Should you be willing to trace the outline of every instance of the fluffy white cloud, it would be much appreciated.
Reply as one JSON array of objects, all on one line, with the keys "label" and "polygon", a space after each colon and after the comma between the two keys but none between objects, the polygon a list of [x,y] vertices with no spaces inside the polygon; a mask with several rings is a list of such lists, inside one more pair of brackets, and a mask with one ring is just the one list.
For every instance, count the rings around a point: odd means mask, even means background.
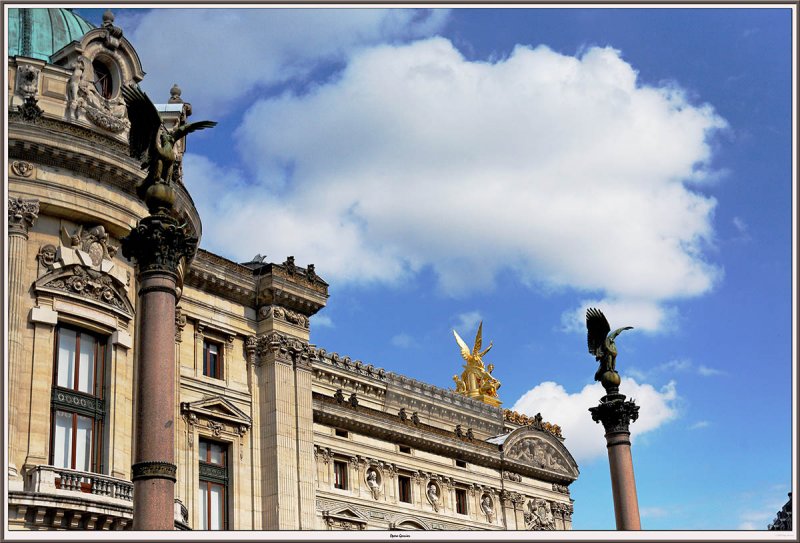
[{"label": "fluffy white cloud", "polygon": [[[560,425],[565,439],[565,444],[579,464],[607,454],[602,424],[593,422],[588,409],[597,405],[599,400],[605,393],[601,385],[597,383],[585,386],[581,391],[574,393],[567,392],[564,387],[554,382],[543,382],[521,396],[512,407],[513,410],[530,415],[541,413],[544,420]],[[633,379],[623,377],[621,388],[625,390],[629,399],[634,399],[640,407],[639,419],[630,425],[632,442],[640,435],[655,430],[676,417],[678,413],[678,396],[675,382],[671,381],[659,390],[648,384],[640,384]]]},{"label": "fluffy white cloud", "polygon": [[[462,313],[456,316],[456,321],[453,325],[453,328],[463,334],[475,334],[478,326],[483,319],[482,314],[478,311],[471,311],[469,312]],[[468,338],[468,341],[472,338]]]},{"label": "fluffy white cloud", "polygon": [[[177,82],[182,87],[184,98],[206,117],[212,116],[210,112],[242,97],[258,85],[271,85],[306,77],[324,62],[341,62],[352,49],[384,40],[428,36],[437,31],[445,22],[449,10],[352,9],[287,9],[283,8],[221,9],[161,9],[143,12],[125,11],[117,22],[137,49],[147,76],[142,84],[154,101],[167,101],[170,87]],[[184,52],[191,52],[191,58],[201,59],[204,65],[185,61]]]},{"label": "fluffy white cloud", "polygon": [[411,348],[417,344],[413,337],[405,333],[401,333],[396,335],[391,338],[390,343],[394,346],[400,348]]},{"label": "fluffy white cloud", "polygon": [[586,332],[586,310],[591,307],[598,308],[606,315],[613,318],[615,322],[609,322],[612,329],[619,327],[633,325],[635,330],[641,330],[649,332],[668,332],[675,329],[677,312],[674,308],[662,305],[658,299],[622,299],[583,300],[578,307],[562,314],[562,330],[573,332]]},{"label": "fluffy white cloud", "polygon": [[[227,194],[192,189],[196,202],[206,207],[207,247],[243,259],[267,248],[278,255],[295,254],[300,262],[313,259],[325,278],[338,282],[397,282],[430,265],[445,293],[457,294],[492,286],[497,272],[510,267],[529,285],[601,293],[601,297],[564,316],[565,327],[582,328],[584,307],[590,303],[608,309],[616,321],[645,330],[662,330],[675,314],[668,301],[707,293],[722,272],[704,259],[704,248],[714,240],[711,220],[716,201],[695,189],[708,178],[709,136],[726,124],[709,106],[692,105],[676,86],[650,87],[638,84],[636,71],[612,48],[590,48],[579,57],[564,56],[545,48],[518,47],[506,58],[496,62],[467,62],[446,38],[433,38],[406,45],[382,45],[360,49],[336,78],[300,96],[290,93],[253,103],[236,133],[241,161],[250,171],[236,179]],[[187,158],[192,174],[210,179],[215,166],[199,157]],[[282,235],[263,239],[265,223]],[[205,184],[187,174],[189,184]]]}]

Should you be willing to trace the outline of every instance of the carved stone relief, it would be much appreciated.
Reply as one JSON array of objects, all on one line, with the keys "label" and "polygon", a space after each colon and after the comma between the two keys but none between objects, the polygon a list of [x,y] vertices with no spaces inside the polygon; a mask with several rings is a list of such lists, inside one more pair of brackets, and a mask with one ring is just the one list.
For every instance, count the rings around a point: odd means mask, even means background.
[{"label": "carved stone relief", "polygon": [[18,176],[27,178],[33,176],[34,167],[32,163],[24,161],[16,160],[11,162],[11,169],[14,174]]},{"label": "carved stone relief", "polygon": [[561,456],[553,446],[541,440],[528,438],[520,440],[509,449],[507,454],[508,458],[518,460],[541,468],[564,473],[570,473]]},{"label": "carved stone relief", "polygon": [[20,65],[17,69],[17,79],[16,77],[17,92],[26,98],[35,96],[38,92],[39,80],[41,70],[36,67],[28,65]]},{"label": "carved stone relief", "polygon": [[550,502],[546,500],[538,498],[528,500],[527,509],[524,513],[524,518],[527,530],[555,530],[555,519]]}]

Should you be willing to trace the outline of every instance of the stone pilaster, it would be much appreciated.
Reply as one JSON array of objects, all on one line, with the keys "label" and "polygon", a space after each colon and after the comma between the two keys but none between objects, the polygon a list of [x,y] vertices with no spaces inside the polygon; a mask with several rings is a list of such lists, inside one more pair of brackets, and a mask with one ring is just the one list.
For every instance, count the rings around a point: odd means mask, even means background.
[{"label": "stone pilaster", "polygon": [[248,369],[248,388],[251,395],[251,411],[252,427],[250,439],[250,456],[253,473],[251,486],[253,503],[253,510],[252,529],[257,530],[263,529],[263,522],[262,489],[263,491],[261,464],[259,457],[261,431],[260,420],[261,411],[260,406],[260,382],[258,377],[257,364],[258,357],[257,352],[259,339],[255,336],[249,336],[245,344],[245,352]]},{"label": "stone pilaster", "polygon": [[[26,287],[24,274],[27,260],[27,250],[28,232],[38,218],[39,208],[39,200],[9,197],[8,202],[8,297],[9,303],[8,342],[9,393],[8,404],[10,421],[18,421],[18,397],[20,374],[23,362],[23,352],[22,337],[27,313],[24,302]],[[12,423],[9,434],[9,463],[8,474],[13,487],[19,486],[21,479],[17,466],[19,459],[19,434]]]},{"label": "stone pilaster", "polygon": [[164,213],[158,213],[143,219],[121,243],[124,256],[135,259],[139,289],[138,294],[139,340],[135,424],[136,444],[132,469],[132,478],[134,485],[133,530],[173,530],[176,470],[175,459],[175,312],[181,275],[196,251],[197,240],[188,236],[176,220]]},{"label": "stone pilaster", "polygon": [[297,437],[296,446],[298,461],[298,468],[297,477],[299,488],[300,530],[314,530],[316,519],[316,497],[314,479],[315,466],[314,461],[312,386],[312,369],[308,346],[304,344],[294,353],[295,367],[295,406],[297,425]]},{"label": "stone pilaster", "polygon": [[610,388],[607,395],[602,398],[599,405],[590,409],[593,421],[602,423],[606,432],[605,436],[607,443],[617,530],[637,530],[641,529],[637,496],[632,461],[629,425],[638,418],[639,407],[631,400],[625,402],[625,395],[620,394],[616,388]]}]

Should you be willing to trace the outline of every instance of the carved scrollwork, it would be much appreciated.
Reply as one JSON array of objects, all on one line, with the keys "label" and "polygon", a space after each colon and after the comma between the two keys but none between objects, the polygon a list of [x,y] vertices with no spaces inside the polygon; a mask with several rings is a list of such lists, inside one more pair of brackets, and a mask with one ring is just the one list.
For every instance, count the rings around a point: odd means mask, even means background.
[{"label": "carved scrollwork", "polygon": [[8,217],[9,233],[20,233],[27,236],[28,231],[34,224],[38,217],[39,209],[39,201],[35,199],[24,199],[20,197],[8,197]]},{"label": "carved scrollwork", "polygon": [[43,284],[42,287],[58,290],[78,295],[113,307],[127,314],[132,315],[131,307],[125,296],[120,293],[111,276],[102,272],[77,265],[72,266],[70,270]]},{"label": "carved scrollwork", "polygon": [[524,513],[524,518],[527,530],[555,530],[555,518],[552,511],[551,503],[546,500],[538,498],[530,499],[527,505],[527,509]]},{"label": "carved scrollwork", "polygon": [[181,261],[189,261],[193,258],[197,248],[198,239],[187,234],[185,225],[179,225],[177,220],[164,215],[151,215],[141,220],[128,236],[122,239],[122,250],[125,257],[135,259],[140,272],[155,270],[166,271],[176,274]]}]

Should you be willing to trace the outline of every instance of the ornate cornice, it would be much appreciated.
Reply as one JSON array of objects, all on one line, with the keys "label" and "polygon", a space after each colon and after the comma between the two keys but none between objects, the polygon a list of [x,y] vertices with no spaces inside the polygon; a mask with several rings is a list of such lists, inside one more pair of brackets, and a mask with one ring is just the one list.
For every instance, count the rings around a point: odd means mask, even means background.
[{"label": "ornate cornice", "polygon": [[24,199],[20,197],[8,197],[8,218],[9,234],[21,235],[26,237],[30,228],[32,228],[38,216],[39,210],[39,201],[36,199]]}]

